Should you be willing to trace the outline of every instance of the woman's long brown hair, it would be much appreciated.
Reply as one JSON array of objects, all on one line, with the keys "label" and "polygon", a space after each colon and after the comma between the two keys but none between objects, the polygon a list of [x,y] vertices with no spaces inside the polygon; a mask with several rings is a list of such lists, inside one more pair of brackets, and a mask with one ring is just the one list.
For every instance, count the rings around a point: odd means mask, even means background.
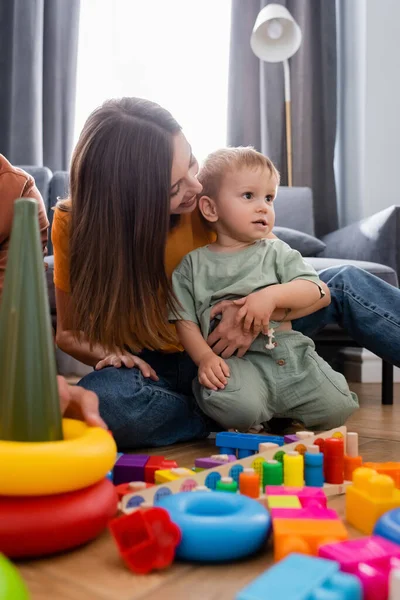
[{"label": "woman's long brown hair", "polygon": [[135,98],[124,98],[106,102],[91,114],[84,127],[74,152],[71,165],[70,192],[72,211],[70,243],[70,278],[76,318],[74,329],[82,331],[91,344],[100,344],[109,350],[129,347],[135,353],[142,348],[159,349],[167,343],[176,343],[176,338],[168,323],[167,310],[176,310],[176,302],[165,269],[165,251],[170,219],[169,215],[173,136],[181,129],[169,112],[152,102]]}]

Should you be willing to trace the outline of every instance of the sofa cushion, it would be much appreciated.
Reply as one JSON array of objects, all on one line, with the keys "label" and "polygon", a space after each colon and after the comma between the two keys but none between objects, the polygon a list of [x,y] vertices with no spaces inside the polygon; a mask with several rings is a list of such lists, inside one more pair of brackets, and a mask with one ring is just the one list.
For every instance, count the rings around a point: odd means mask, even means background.
[{"label": "sofa cushion", "polygon": [[287,243],[292,248],[298,251],[305,257],[309,257],[316,256],[324,250],[326,246],[323,242],[313,236],[303,232],[285,227],[278,227],[273,228],[273,233],[281,240]]},{"label": "sofa cushion", "polygon": [[396,272],[391,267],[376,263],[364,261],[329,258],[325,257],[307,257],[307,262],[313,266],[317,272],[321,271],[328,268],[333,267],[350,265],[358,267],[367,271],[394,286],[398,288],[398,281]]}]

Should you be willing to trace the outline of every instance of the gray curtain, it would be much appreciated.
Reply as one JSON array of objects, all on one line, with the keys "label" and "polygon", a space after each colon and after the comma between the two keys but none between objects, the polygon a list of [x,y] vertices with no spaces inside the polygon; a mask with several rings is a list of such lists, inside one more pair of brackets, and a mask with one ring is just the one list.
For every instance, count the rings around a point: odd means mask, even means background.
[{"label": "gray curtain", "polygon": [[68,169],[73,137],[78,31],[80,0],[0,0],[0,151],[14,164],[46,166],[53,170]]},{"label": "gray curtain", "polygon": [[[300,49],[290,60],[291,77],[293,162],[293,186],[311,186],[314,196],[315,227],[317,235],[321,236],[338,228],[338,217],[334,171],[334,153],[336,133],[336,86],[337,82],[336,63],[336,17],[335,0],[280,0],[280,4],[286,6],[302,30],[303,37]],[[232,0],[232,15],[229,78],[228,117],[228,145],[252,145],[270,157],[281,171],[283,185],[287,184],[283,67],[281,63],[264,63],[251,52],[250,37],[258,12],[270,2],[263,0]]]}]

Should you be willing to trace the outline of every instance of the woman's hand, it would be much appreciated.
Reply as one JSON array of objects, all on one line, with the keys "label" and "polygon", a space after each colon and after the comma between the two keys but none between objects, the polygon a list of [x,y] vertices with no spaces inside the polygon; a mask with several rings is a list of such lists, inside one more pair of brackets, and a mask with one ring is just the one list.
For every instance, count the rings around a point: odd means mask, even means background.
[{"label": "woman's hand", "polygon": [[96,364],[95,369],[100,370],[105,367],[112,366],[119,369],[123,364],[126,368],[131,368],[135,367],[139,369],[144,377],[149,378],[155,381],[159,380],[158,376],[148,363],[136,356],[129,353],[114,353],[107,356]]},{"label": "woman's hand", "polygon": [[64,417],[69,418],[77,419],[85,421],[88,425],[101,427],[107,430],[107,426],[99,414],[99,402],[95,393],[78,386],[69,385],[63,377],[59,376],[57,378],[61,412]]},{"label": "woman's hand", "polygon": [[256,337],[262,332],[267,335],[272,314],[277,307],[273,286],[271,286],[250,294],[246,297],[234,301],[235,305],[240,307],[236,317],[236,325],[239,325],[243,320],[243,329],[244,333],[248,333],[252,330]]},{"label": "woman's hand", "polygon": [[207,342],[216,354],[220,355],[224,358],[230,358],[235,352],[239,358],[243,357],[253,342],[256,336],[252,333],[244,333],[242,325],[236,324],[236,318],[240,308],[231,301],[222,301],[213,307],[209,318],[213,319],[218,314],[222,314],[222,320],[212,333],[208,337]]},{"label": "woman's hand", "polygon": [[215,391],[219,389],[223,389],[227,383],[227,379],[230,375],[229,367],[226,362],[212,351],[205,354],[200,361],[199,365],[198,374],[199,383],[204,386]]}]

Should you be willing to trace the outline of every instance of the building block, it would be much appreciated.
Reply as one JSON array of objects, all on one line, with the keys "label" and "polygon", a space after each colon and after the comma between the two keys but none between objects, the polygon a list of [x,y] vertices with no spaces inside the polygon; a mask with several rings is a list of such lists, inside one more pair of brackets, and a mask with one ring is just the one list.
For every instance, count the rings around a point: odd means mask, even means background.
[{"label": "building block", "polygon": [[175,550],[181,540],[181,533],[179,527],[172,522],[167,511],[160,507],[153,507],[143,510],[139,509],[127,515],[114,519],[109,523],[109,527],[119,550],[120,555],[130,570],[139,574],[145,574],[155,569],[164,569],[173,562],[175,555]]},{"label": "building block", "polygon": [[195,459],[195,468],[209,469],[220,466],[229,462],[233,462],[237,460],[236,455],[232,454],[222,454],[218,455],[214,455],[209,457],[199,458]]},{"label": "building block", "polygon": [[120,501],[124,495],[139,491],[144,490],[150,487],[155,484],[150,484],[145,482],[137,481],[127,483],[123,483],[116,486],[114,486]]},{"label": "building block", "polygon": [[362,593],[360,584],[356,577],[340,572],[338,563],[313,557],[296,554],[292,554],[266,571],[236,595],[236,600],[322,600],[326,598],[337,600],[362,600]]},{"label": "building block", "polygon": [[324,478],[327,483],[340,484],[344,482],[344,439],[332,437],[325,440],[324,449]]},{"label": "building block", "polygon": [[[305,519],[328,520],[339,520],[339,517],[336,511],[332,509],[328,509],[321,507],[316,507],[301,508],[271,508],[270,512],[272,519],[278,518],[285,519]],[[275,498],[272,495],[269,499]]]},{"label": "building block", "polygon": [[236,450],[237,452],[238,458],[243,458],[246,456],[250,456],[258,451],[259,444],[268,442],[275,443],[281,446],[284,444],[284,438],[281,436],[265,436],[253,434],[246,434],[231,432],[219,432],[216,437],[216,445],[219,449],[221,454],[231,454],[236,455]]},{"label": "building block", "polygon": [[303,486],[304,482],[304,459],[302,455],[295,451],[290,451],[285,454],[283,458],[283,464],[284,486]]},{"label": "building block", "polygon": [[[304,477],[306,486],[317,487],[323,487],[324,483],[324,455],[318,451],[317,453],[307,451],[304,455]],[[313,446],[313,448],[318,448],[317,446]]]},{"label": "building block", "polygon": [[267,497],[267,503],[269,509],[301,509],[302,506],[298,497],[297,496],[281,495],[272,495]]},{"label": "building block", "polygon": [[263,489],[267,486],[278,486],[283,484],[283,464],[276,460],[271,459],[264,462],[263,465],[263,474],[262,483]]},{"label": "building block", "polygon": [[380,474],[387,475],[391,477],[394,480],[396,488],[400,489],[400,462],[392,462],[378,463],[368,462],[363,465],[364,467],[373,469]]},{"label": "building block", "polygon": [[289,434],[284,436],[284,444],[288,444],[300,441],[296,434]]},{"label": "building block", "polygon": [[149,459],[148,455],[127,454],[123,454],[115,463],[113,471],[113,482],[115,486],[123,483],[127,483],[133,481],[144,481],[145,477],[145,466]]},{"label": "building block", "polygon": [[323,544],[329,542],[346,540],[349,535],[343,523],[339,520],[289,519],[279,519],[275,518],[273,522],[274,546],[274,555],[275,561],[279,561],[290,553],[295,552],[316,556],[318,552],[318,547]]},{"label": "building block", "polygon": [[189,477],[193,475],[193,472],[185,468],[181,468],[177,467],[177,468],[168,469],[156,471],[155,476],[155,483],[158,484],[173,481],[180,478],[185,477]]},{"label": "building block", "polygon": [[321,557],[339,562],[342,571],[357,576],[363,586],[364,600],[387,600],[388,594],[389,575],[392,568],[400,567],[400,547],[396,544],[377,536],[371,536],[366,538],[350,540],[341,543],[324,545],[320,547],[318,553]]},{"label": "building block", "polygon": [[262,442],[264,443],[260,443],[258,447],[258,452],[261,453],[266,452],[266,451],[274,448],[278,448],[279,446],[278,444],[271,442]]},{"label": "building block", "polygon": [[221,480],[216,483],[216,490],[225,492],[236,493],[238,488],[238,485],[236,481],[235,481],[230,477],[222,477]]},{"label": "building block", "polygon": [[400,545],[400,507],[392,510],[385,513],[376,523],[373,531],[374,535],[380,536],[392,542]]},{"label": "building block", "polygon": [[260,482],[261,482],[259,474],[255,472],[253,468],[246,468],[240,473],[239,478],[239,485],[240,493],[249,497],[254,498],[258,498],[260,495]]},{"label": "building block", "polygon": [[175,468],[179,466],[175,461],[171,460],[166,460],[163,456],[151,455],[145,466],[144,480],[148,483],[155,483],[155,472],[158,470]]},{"label": "building block", "polygon": [[302,507],[321,506],[327,509],[327,499],[325,493],[321,488],[305,487],[297,487],[275,486],[266,486],[265,490],[266,496],[279,495],[297,496],[299,499]]},{"label": "building block", "polygon": [[353,472],[353,484],[348,487],[346,491],[346,520],[352,525],[368,536],[371,534],[377,521],[383,514],[392,509],[400,507],[400,491],[396,489],[393,479],[387,475],[380,475],[375,471],[365,467],[361,467]]},{"label": "building block", "polygon": [[390,573],[389,580],[389,600],[400,600],[400,569],[396,568],[393,568]]}]

